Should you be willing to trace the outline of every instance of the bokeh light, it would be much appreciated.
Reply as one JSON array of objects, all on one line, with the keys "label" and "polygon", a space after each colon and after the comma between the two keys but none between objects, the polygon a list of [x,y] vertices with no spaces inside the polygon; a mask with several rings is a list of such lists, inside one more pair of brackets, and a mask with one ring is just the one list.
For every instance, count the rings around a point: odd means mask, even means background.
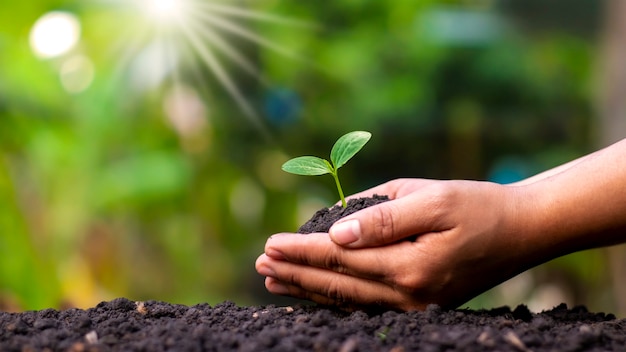
[{"label": "bokeh light", "polygon": [[266,200],[263,190],[258,184],[247,178],[243,178],[235,184],[230,195],[229,204],[232,213],[241,224],[245,224],[249,226],[258,226],[263,214]]},{"label": "bokeh light", "polygon": [[36,55],[42,58],[53,58],[64,54],[70,51],[78,42],[80,38],[80,23],[77,17],[71,13],[58,11],[54,11],[45,14],[36,21],[30,32],[30,44],[32,49]]},{"label": "bokeh light", "polygon": [[164,109],[169,122],[179,135],[183,137],[189,137],[199,133],[203,133],[207,125],[207,110],[204,103],[196,91],[191,88],[186,86],[178,85],[169,92],[165,98],[164,103]]},{"label": "bokeh light", "polygon": [[206,151],[210,143],[211,129],[207,106],[198,93],[193,88],[180,84],[173,87],[165,96],[163,104],[163,108],[167,120],[170,125],[177,133],[181,142],[182,147],[189,153],[202,153]]},{"label": "bokeh light", "polygon": [[63,63],[60,69],[60,78],[62,85],[67,92],[72,93],[80,93],[89,87],[94,79],[95,71],[92,61],[87,57],[83,55],[77,55],[69,58]]}]

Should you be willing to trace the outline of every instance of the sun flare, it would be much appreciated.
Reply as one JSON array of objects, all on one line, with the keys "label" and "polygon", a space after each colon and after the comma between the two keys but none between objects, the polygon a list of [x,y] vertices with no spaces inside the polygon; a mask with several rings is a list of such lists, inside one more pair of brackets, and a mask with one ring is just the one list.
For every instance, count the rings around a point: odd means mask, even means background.
[{"label": "sun flare", "polygon": [[183,15],[184,11],[184,1],[176,0],[143,0],[140,4],[142,8],[144,8],[146,14],[152,17],[158,21],[169,21],[181,19]]},{"label": "sun flare", "polygon": [[[251,27],[257,25],[278,25],[290,28],[298,27],[308,29],[316,27],[309,23],[216,0],[135,0],[136,13],[127,31],[130,35],[124,36],[122,47],[122,61],[127,67],[143,56],[149,56],[145,63],[134,64],[147,73],[147,66],[155,68],[143,79],[157,84],[167,81],[174,85],[180,83],[183,69],[198,72],[209,71],[215,80],[231,97],[248,120],[259,129],[264,131],[261,119],[233,77],[233,69],[241,70],[263,84],[267,84],[267,79],[262,75],[257,62],[244,52],[244,46],[254,46],[262,50],[268,50],[285,57],[304,62],[308,61],[289,48],[262,36]],[[150,55],[145,54],[150,49]]]}]

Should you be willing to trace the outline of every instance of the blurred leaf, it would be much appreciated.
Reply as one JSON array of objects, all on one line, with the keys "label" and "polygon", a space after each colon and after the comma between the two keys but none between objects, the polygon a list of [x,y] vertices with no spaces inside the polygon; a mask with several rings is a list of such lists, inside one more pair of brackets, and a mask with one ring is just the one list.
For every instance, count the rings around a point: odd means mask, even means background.
[{"label": "blurred leaf", "polygon": [[20,212],[9,171],[5,162],[5,156],[0,152],[0,200],[0,227],[2,231],[0,238],[0,304],[4,294],[11,293],[15,296],[9,298],[17,299],[22,309],[42,309],[58,305],[60,300],[60,289],[55,279],[55,268],[54,263],[48,263],[46,253],[37,253],[32,243],[23,214]]},{"label": "blurred leaf", "polygon": [[190,175],[189,167],[183,158],[176,153],[164,151],[160,152],[152,152],[118,161],[104,168],[96,183],[95,196],[96,203],[106,206],[120,204],[127,202],[146,202],[153,201],[182,192],[188,183]]}]

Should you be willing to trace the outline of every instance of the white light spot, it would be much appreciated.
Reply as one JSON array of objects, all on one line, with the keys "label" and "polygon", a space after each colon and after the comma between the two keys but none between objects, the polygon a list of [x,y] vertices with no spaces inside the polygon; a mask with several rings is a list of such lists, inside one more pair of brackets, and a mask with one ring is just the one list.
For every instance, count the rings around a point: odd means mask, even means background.
[{"label": "white light spot", "polygon": [[174,0],[153,0],[152,3],[153,3],[154,11],[160,14],[164,14],[169,13],[176,9],[177,2]]},{"label": "white light spot", "polygon": [[562,303],[565,303],[571,306],[573,301],[570,293],[564,288],[557,284],[548,283],[540,286],[535,289],[533,294],[528,301],[527,305],[529,309],[534,312],[539,312],[550,309]]},{"label": "white light spot", "polygon": [[175,53],[168,54],[169,49],[157,41],[153,41],[144,48],[137,56],[131,66],[131,82],[134,88],[140,92],[155,88],[161,84],[173,70],[177,64],[177,59]]},{"label": "white light spot", "polygon": [[152,17],[158,20],[171,20],[179,18],[182,12],[183,4],[183,0],[143,0],[142,3],[143,7],[148,14]]},{"label": "white light spot", "polygon": [[80,93],[90,86],[94,77],[94,67],[90,59],[82,55],[77,55],[70,58],[63,63],[60,70],[60,78],[62,85],[67,92],[72,93]]},{"label": "white light spot", "polygon": [[30,44],[32,49],[36,55],[42,58],[50,58],[59,56],[64,54],[71,50],[76,44],[80,37],[80,23],[76,16],[70,13],[57,11],[53,11],[46,14],[39,18],[35,23],[30,33]]}]

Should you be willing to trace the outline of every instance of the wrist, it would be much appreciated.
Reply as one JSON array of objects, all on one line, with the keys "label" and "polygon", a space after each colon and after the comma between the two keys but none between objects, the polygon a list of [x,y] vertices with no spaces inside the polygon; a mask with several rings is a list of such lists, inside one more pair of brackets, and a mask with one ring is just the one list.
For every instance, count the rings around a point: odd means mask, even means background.
[{"label": "wrist", "polygon": [[554,222],[550,220],[550,193],[542,191],[537,182],[524,185],[507,186],[509,194],[508,210],[505,222],[508,236],[512,237],[512,248],[524,270],[543,263],[564,254],[559,251],[563,249],[559,242],[561,236],[556,236],[555,229],[550,227]]},{"label": "wrist", "polygon": [[563,185],[562,180],[548,178],[531,184],[515,187],[515,192],[517,196],[517,221],[522,251],[532,261],[531,265],[537,265],[561,256],[606,244],[600,242],[601,236],[592,236],[593,232],[600,235],[602,231],[601,221],[596,221],[602,216],[592,214],[599,209],[599,204],[592,207],[586,206],[585,200],[591,197],[581,184]]}]

